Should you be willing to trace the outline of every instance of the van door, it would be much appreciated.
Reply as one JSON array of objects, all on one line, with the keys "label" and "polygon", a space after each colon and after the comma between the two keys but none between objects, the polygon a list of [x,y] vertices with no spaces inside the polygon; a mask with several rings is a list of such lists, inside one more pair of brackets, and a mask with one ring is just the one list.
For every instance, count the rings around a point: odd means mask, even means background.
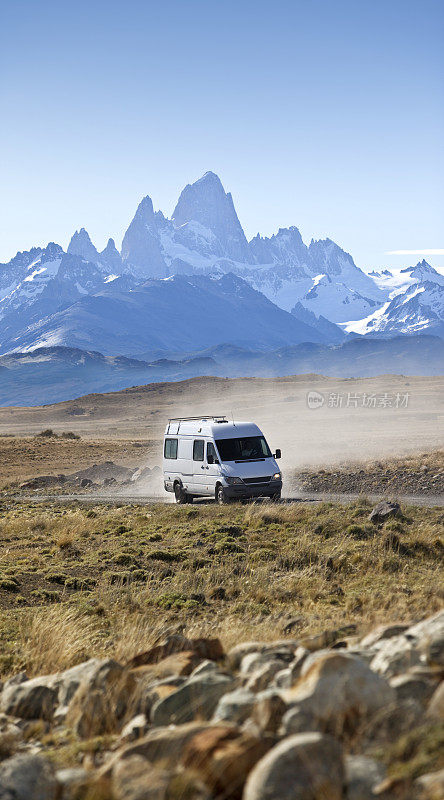
[{"label": "van door", "polygon": [[207,441],[206,446],[206,474],[207,482],[206,484],[208,492],[213,496],[215,495],[215,488],[217,480],[220,475],[220,466],[217,452],[212,441]]},{"label": "van door", "polygon": [[192,463],[193,467],[193,491],[197,494],[206,494],[205,486],[206,482],[205,444],[204,439],[194,439],[193,444],[193,454],[192,452],[193,459]]}]

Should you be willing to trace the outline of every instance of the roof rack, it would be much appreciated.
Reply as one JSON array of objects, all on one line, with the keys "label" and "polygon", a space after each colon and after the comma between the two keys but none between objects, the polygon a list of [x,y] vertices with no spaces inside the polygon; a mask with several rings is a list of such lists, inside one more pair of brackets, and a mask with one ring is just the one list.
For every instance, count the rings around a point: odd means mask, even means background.
[{"label": "roof rack", "polygon": [[176,422],[192,421],[196,420],[200,421],[209,420],[209,419],[214,420],[218,422],[228,422],[226,415],[222,414],[223,415],[213,415],[201,414],[203,415],[186,417],[169,418],[168,422]]}]

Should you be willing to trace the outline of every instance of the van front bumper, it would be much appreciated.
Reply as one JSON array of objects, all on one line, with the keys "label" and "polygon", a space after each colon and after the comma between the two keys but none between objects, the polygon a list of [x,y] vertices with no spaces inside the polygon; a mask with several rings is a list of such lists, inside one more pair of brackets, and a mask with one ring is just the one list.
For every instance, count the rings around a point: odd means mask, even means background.
[{"label": "van front bumper", "polygon": [[240,499],[258,497],[272,497],[281,492],[282,488],[282,480],[275,480],[267,483],[253,484],[237,484],[229,486],[224,485],[224,491],[227,497],[231,499]]}]

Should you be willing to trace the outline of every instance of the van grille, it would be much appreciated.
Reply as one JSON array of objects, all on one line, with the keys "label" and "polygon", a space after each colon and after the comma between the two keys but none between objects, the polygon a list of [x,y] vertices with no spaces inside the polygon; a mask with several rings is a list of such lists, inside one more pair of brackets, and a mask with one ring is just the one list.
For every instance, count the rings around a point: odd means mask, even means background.
[{"label": "van grille", "polygon": [[262,476],[264,477],[247,478],[243,478],[243,482],[247,484],[252,484],[267,483],[271,480],[271,476]]}]

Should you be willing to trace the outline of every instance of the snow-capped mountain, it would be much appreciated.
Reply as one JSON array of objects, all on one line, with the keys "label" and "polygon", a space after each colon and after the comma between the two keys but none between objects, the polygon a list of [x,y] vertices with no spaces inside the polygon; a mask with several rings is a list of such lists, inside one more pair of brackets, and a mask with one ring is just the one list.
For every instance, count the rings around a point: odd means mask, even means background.
[{"label": "snow-capped mountain", "polygon": [[30,331],[45,318],[71,305],[83,296],[93,294],[106,285],[109,278],[95,263],[87,261],[81,256],[73,253],[64,253],[59,245],[51,243],[45,249],[36,249],[20,254],[20,259],[15,265],[15,284],[13,288],[7,287],[0,292],[0,342],[4,353],[4,347],[14,347],[14,338],[24,330]]},{"label": "snow-capped mountain", "polygon": [[[312,241],[309,246],[305,245],[297,227],[281,229],[271,237],[256,236],[248,243],[236,213],[231,195],[226,193],[218,176],[208,171],[203,177],[183,190],[170,221],[160,211],[154,212],[152,201],[148,196],[143,199],[123,239],[122,254],[125,267],[142,277],[166,277],[171,274],[186,274],[195,273],[218,274],[233,272],[241,276],[281,308],[290,311],[299,302],[318,316],[322,315],[334,321],[345,321],[371,312],[386,299],[387,293],[355,265],[352,257],[330,240]],[[330,302],[333,285],[335,297],[334,304]]]},{"label": "snow-capped mountain", "polygon": [[[268,332],[276,347],[301,335],[306,340],[339,343],[349,334],[381,336],[425,331],[440,332],[443,319],[441,295],[444,277],[426,262],[397,271],[383,270],[365,274],[354,262],[352,256],[328,238],[304,243],[297,227],[282,228],[271,237],[256,236],[248,243],[236,212],[231,194],[226,192],[218,176],[210,171],[182,191],[171,219],[155,209],[149,195],[141,201],[123,239],[120,254],[112,238],[100,253],[84,228],[74,232],[66,253],[57,243],[18,254],[7,264],[0,264],[0,352],[66,343],[76,347],[96,347],[107,353],[138,353],[137,340],[145,341],[142,349],[205,346],[205,335],[209,343],[244,342],[250,336],[257,342],[265,343],[259,324],[259,307],[261,302],[265,320],[276,319],[276,334]],[[194,299],[204,290],[198,279],[206,280],[205,299],[213,298],[211,312],[203,314]],[[185,308],[184,297],[188,298],[195,317]],[[233,317],[234,312],[246,318],[241,322]],[[181,284],[177,276],[192,276]],[[156,301],[161,304],[163,316],[159,316]],[[179,287],[183,288],[184,296],[179,303]],[[240,301],[245,302],[248,313],[243,312]],[[250,335],[242,323],[252,325]],[[206,319],[205,332],[200,325],[202,318]]]},{"label": "snow-capped mountain", "polygon": [[[393,336],[403,334],[421,333],[425,332],[444,337],[444,283],[439,283],[428,281],[424,281],[410,286],[406,292],[397,295],[374,314],[369,316],[366,320],[361,320],[353,330],[365,335]],[[350,326],[347,331],[351,332],[352,328]]]},{"label": "snow-capped mountain", "polygon": [[279,308],[238,276],[227,273],[218,278],[199,275],[189,276],[174,276],[168,279],[151,279],[133,289],[122,289],[112,283],[93,294],[88,294],[17,335],[3,340],[0,352],[20,351],[24,352],[43,347],[65,346],[84,349],[90,349],[99,346],[105,355],[136,355],[150,351],[176,352],[183,353],[228,342],[261,350],[304,342],[325,342],[328,338],[319,331]]}]

